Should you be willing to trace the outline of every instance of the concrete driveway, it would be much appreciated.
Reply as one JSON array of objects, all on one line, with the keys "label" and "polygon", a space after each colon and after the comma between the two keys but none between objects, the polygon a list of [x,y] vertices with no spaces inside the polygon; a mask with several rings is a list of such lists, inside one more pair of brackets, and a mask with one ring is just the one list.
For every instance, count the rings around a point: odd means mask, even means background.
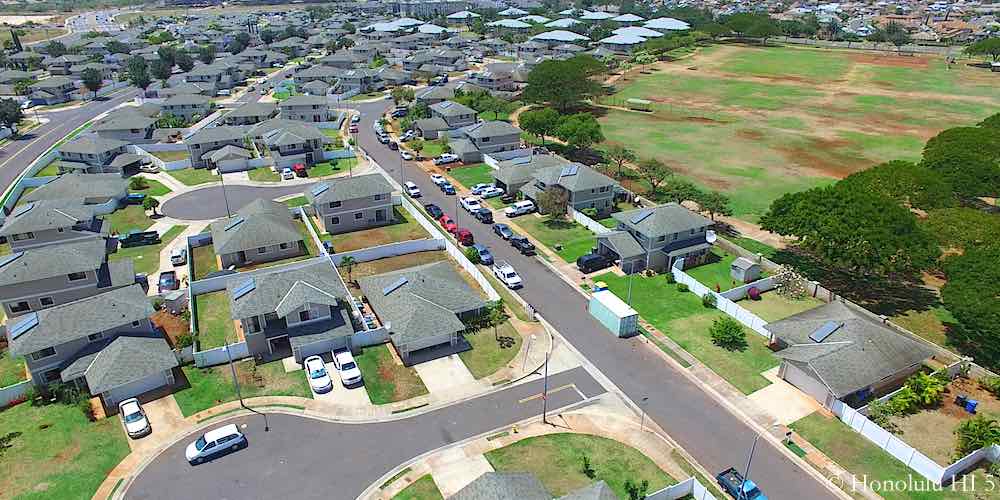
[{"label": "concrete driveway", "polygon": [[448,356],[417,364],[413,366],[416,371],[432,396],[449,394],[453,396],[456,390],[463,390],[467,388],[473,391],[477,388],[476,380],[457,354]]},{"label": "concrete driveway", "polygon": [[[173,440],[187,425],[174,396],[171,394],[148,402],[142,403],[142,407],[146,414],[152,429],[151,434],[139,439],[128,439],[132,452],[153,450]],[[124,431],[124,427],[118,414],[108,418],[117,418]]]},{"label": "concrete driveway", "polygon": [[771,385],[754,392],[747,397],[774,419],[778,424],[787,425],[822,409],[817,401],[797,388],[777,376],[779,367],[775,367],[762,373],[764,377],[771,381]]}]

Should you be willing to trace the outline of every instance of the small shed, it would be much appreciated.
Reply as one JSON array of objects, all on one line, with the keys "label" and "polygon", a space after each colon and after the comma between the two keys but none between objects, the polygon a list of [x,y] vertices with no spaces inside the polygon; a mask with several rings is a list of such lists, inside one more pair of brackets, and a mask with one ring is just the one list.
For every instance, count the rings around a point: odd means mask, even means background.
[{"label": "small shed", "polygon": [[627,107],[631,110],[644,111],[646,112],[651,111],[651,107],[652,103],[648,100],[635,98],[630,98],[626,100]]},{"label": "small shed", "polygon": [[731,267],[731,277],[743,283],[749,283],[758,280],[761,275],[761,268],[759,264],[743,257],[739,257],[732,262]]},{"label": "small shed", "polygon": [[629,337],[636,334],[638,329],[638,313],[608,289],[594,292],[589,303],[588,310],[592,316],[619,338]]}]

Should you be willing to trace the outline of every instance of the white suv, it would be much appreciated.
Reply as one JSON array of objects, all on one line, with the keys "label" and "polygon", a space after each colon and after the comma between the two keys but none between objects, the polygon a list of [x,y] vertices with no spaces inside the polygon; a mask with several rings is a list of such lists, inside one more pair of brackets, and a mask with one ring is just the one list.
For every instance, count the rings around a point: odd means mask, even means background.
[{"label": "white suv", "polygon": [[241,433],[235,424],[229,424],[219,428],[209,431],[187,446],[185,453],[186,458],[190,464],[195,465],[227,452],[235,451],[248,445],[246,437]]},{"label": "white suv", "polygon": [[523,200],[515,203],[504,210],[505,215],[508,217],[514,217],[530,213],[535,211],[535,206],[533,202],[529,200]]},{"label": "white suv", "polygon": [[305,359],[303,363],[307,378],[313,391],[317,393],[324,393],[332,390],[332,380],[325,368],[325,364],[321,357],[317,356],[312,356]]},{"label": "white suv", "polygon": [[362,374],[356,363],[350,351],[346,350],[333,351],[333,363],[339,373],[344,386],[348,387],[362,382]]},{"label": "white suv", "polygon": [[479,210],[481,207],[480,201],[476,197],[469,196],[461,199],[461,206],[468,212],[472,213]]}]

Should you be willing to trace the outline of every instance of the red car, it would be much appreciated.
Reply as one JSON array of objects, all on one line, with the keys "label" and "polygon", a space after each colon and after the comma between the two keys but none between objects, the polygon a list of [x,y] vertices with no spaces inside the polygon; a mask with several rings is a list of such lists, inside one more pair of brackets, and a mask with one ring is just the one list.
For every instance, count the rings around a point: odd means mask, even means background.
[{"label": "red car", "polygon": [[307,177],[307,169],[305,165],[301,163],[297,163],[292,166],[293,172],[299,177]]},{"label": "red car", "polygon": [[439,218],[439,222],[446,231],[453,234],[457,231],[457,225],[449,215],[445,214]]},{"label": "red car", "polygon": [[459,243],[465,246],[470,246],[474,244],[474,239],[473,235],[469,229],[463,228],[458,228],[455,232],[456,237]]}]

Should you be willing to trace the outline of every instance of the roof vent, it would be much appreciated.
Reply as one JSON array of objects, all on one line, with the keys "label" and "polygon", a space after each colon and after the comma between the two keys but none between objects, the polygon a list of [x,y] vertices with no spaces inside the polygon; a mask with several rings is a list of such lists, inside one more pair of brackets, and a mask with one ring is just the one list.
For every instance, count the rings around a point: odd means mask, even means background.
[{"label": "roof vent", "polygon": [[408,282],[408,279],[405,277],[401,277],[396,281],[385,287],[382,292],[384,296],[387,296],[394,291]]},{"label": "roof vent", "polygon": [[638,213],[631,218],[630,221],[633,224],[638,224],[640,223],[651,215],[652,215],[653,211],[652,209],[643,209]]},{"label": "roof vent", "polygon": [[816,343],[821,343],[845,324],[843,323],[832,321],[828,321],[819,328],[809,335],[809,339]]},{"label": "roof vent", "polygon": [[17,338],[24,333],[38,325],[39,320],[36,312],[31,312],[23,316],[24,317],[19,322],[11,327],[9,333],[12,340]]},{"label": "roof vent", "polygon": [[254,278],[249,278],[243,282],[237,287],[233,291],[233,299],[234,301],[239,299],[252,291],[256,289],[256,283]]}]

